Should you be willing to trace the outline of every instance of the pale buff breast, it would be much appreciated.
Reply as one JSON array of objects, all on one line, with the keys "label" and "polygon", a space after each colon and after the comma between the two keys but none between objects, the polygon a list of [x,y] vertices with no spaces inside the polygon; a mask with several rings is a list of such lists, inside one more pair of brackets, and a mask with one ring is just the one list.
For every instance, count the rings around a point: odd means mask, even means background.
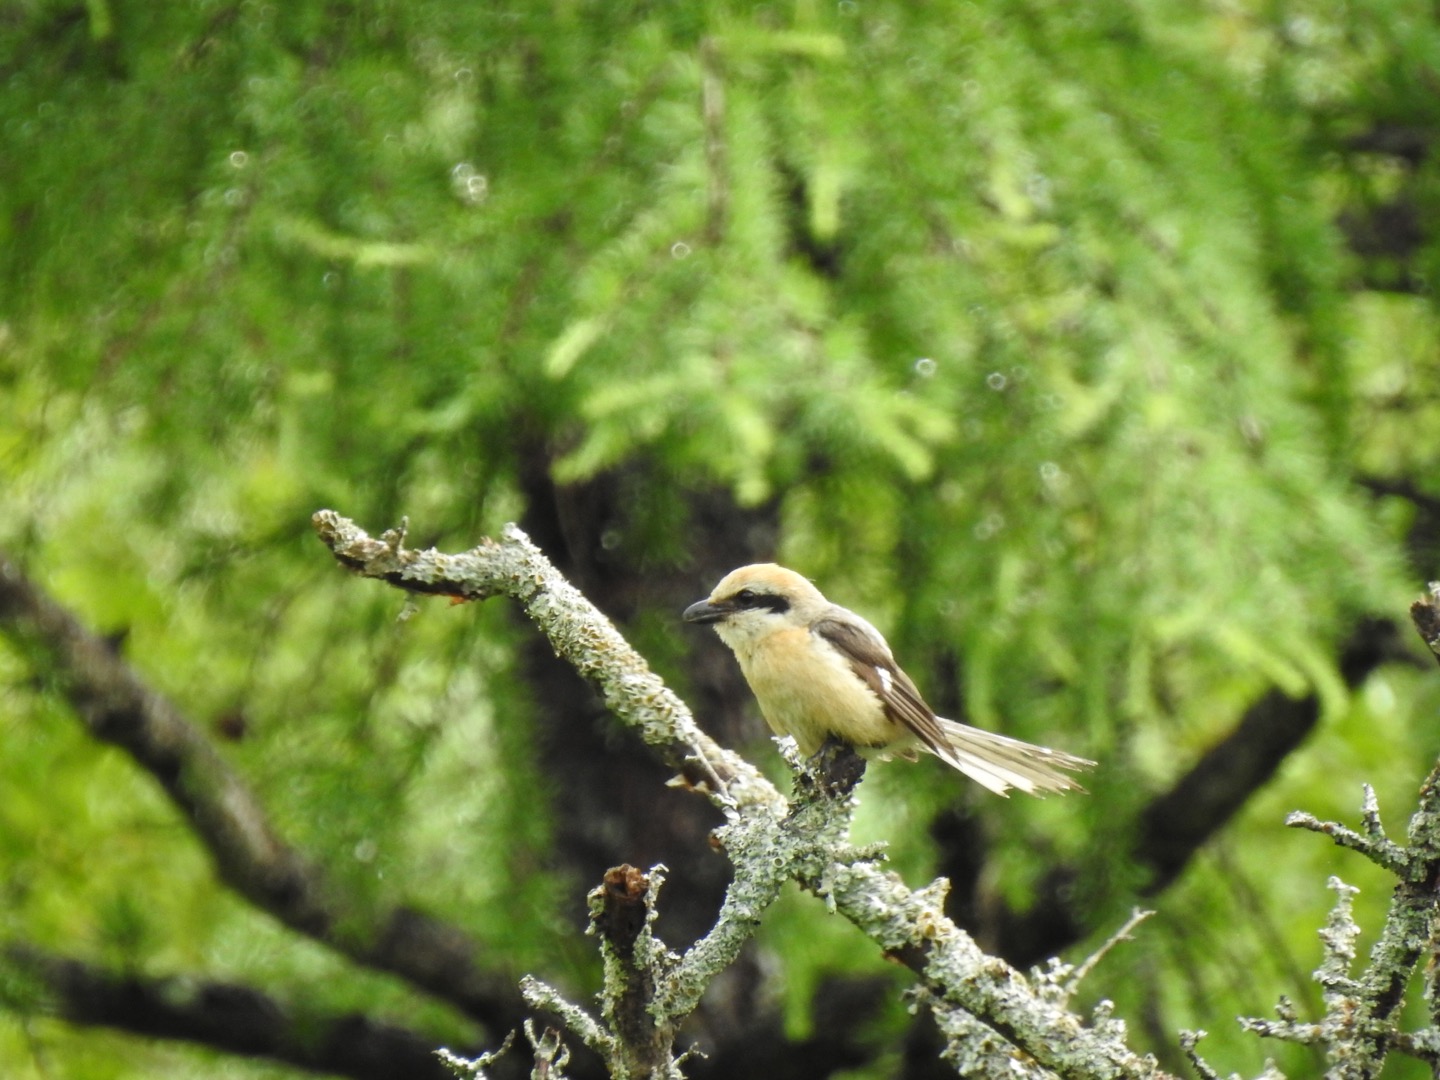
[{"label": "pale buff breast", "polygon": [[816,648],[808,630],[797,628],[772,635],[759,648],[734,647],[742,670],[761,706],[762,713],[773,732],[794,737],[802,754],[811,756],[831,734],[855,747],[883,747],[903,738],[905,731],[886,718],[880,702],[840,655],[827,646]]}]

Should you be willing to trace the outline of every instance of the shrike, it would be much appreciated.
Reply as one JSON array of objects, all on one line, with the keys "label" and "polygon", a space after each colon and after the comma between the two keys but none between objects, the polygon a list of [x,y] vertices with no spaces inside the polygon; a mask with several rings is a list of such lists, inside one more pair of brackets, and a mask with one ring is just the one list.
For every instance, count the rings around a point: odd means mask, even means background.
[{"label": "shrike", "polygon": [[938,717],[895,660],[883,636],[867,620],[829,601],[805,577],[775,564],[755,564],[732,571],[715,588],[710,597],[685,609],[685,621],[712,625],[723,642],[731,648],[771,730],[794,738],[802,754],[814,755],[829,737],[857,748],[879,750],[882,758],[898,755],[914,761],[918,751],[929,752],[997,794],[1005,795],[1012,786],[1033,795],[1084,789],[1064,772],[1092,767],[1094,762]]}]

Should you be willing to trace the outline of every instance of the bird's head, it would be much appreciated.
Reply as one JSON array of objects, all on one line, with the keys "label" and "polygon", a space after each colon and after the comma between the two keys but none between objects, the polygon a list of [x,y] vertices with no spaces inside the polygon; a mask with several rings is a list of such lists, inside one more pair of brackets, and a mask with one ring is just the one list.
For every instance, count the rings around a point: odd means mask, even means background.
[{"label": "bird's head", "polygon": [[725,576],[707,598],[689,606],[682,615],[684,621],[713,625],[720,637],[733,648],[742,648],[782,628],[808,625],[815,613],[827,606],[827,602],[817,588],[801,575],[778,565],[769,563],[744,566]]}]

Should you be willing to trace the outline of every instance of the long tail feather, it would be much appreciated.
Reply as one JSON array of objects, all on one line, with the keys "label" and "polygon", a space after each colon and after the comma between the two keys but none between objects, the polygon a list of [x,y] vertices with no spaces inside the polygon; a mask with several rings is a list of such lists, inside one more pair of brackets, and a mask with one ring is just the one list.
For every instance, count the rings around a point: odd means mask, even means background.
[{"label": "long tail feather", "polygon": [[938,719],[948,745],[936,752],[941,759],[996,794],[1006,795],[1012,786],[1037,797],[1051,792],[1084,791],[1083,787],[1062,770],[1077,771],[1093,767],[1096,763],[1077,756],[1028,743],[942,718]]}]

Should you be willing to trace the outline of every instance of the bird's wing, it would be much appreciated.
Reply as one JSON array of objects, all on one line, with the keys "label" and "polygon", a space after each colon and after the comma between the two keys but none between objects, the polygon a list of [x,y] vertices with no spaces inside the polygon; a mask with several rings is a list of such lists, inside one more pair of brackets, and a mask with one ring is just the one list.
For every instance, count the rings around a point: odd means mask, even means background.
[{"label": "bird's wing", "polygon": [[931,751],[943,758],[950,756],[949,744],[936,714],[926,703],[913,682],[897,664],[879,632],[852,616],[848,618],[823,617],[812,624],[810,630],[834,648],[880,700],[887,717],[912,731]]}]

